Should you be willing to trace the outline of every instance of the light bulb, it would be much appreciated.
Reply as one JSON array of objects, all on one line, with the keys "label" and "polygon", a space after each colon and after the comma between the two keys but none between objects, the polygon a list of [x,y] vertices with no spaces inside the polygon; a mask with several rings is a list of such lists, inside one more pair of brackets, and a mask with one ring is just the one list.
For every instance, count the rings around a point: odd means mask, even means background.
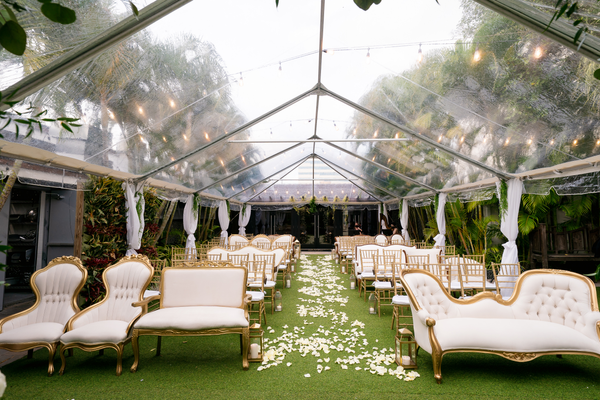
[{"label": "light bulb", "polygon": [[242,73],[240,73],[240,77],[238,81],[240,87],[244,86],[244,82],[243,78]]},{"label": "light bulb", "polygon": [[336,131],[339,131],[339,129],[336,124],[334,120],[333,123],[333,124]]},{"label": "light bulb", "polygon": [[173,108],[175,108],[175,102],[172,100],[170,100],[170,106]]},{"label": "light bulb", "polygon": [[478,48],[478,46],[477,46],[475,51],[473,57],[474,62],[477,62],[481,60],[481,53]]},{"label": "light bulb", "polygon": [[534,52],[533,57],[537,59],[541,58],[543,54],[543,51],[541,47],[539,46],[537,46]]},{"label": "light bulb", "polygon": [[419,44],[419,47],[417,57],[417,62],[420,63],[422,62],[423,58],[423,56],[421,48],[421,44]]},{"label": "light bulb", "polygon": [[278,73],[280,77],[282,74],[282,70],[281,61],[279,64]]},{"label": "light bulb", "polygon": [[368,65],[370,62],[370,50],[369,48],[366,56],[366,61]]}]

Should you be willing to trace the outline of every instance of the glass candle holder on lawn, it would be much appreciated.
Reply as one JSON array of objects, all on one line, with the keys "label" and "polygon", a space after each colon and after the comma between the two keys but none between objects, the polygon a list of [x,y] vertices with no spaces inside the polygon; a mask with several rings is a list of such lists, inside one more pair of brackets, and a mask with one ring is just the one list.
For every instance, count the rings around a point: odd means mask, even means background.
[{"label": "glass candle holder on lawn", "polygon": [[274,301],[275,311],[282,311],[282,295],[280,291],[278,290],[277,290],[274,296]]},{"label": "glass candle holder on lawn", "polygon": [[356,289],[356,276],[352,274],[350,276],[350,289],[352,290]]},{"label": "glass candle holder on lawn", "polygon": [[251,362],[262,362],[263,360],[262,350],[264,345],[263,340],[264,333],[262,328],[260,324],[256,323],[251,325],[249,331],[249,338],[248,361]]},{"label": "glass candle holder on lawn", "polygon": [[371,293],[369,296],[369,313],[371,314],[375,314],[377,313],[376,306],[376,297],[374,293]]},{"label": "glass candle holder on lawn", "polygon": [[291,288],[291,274],[287,274],[285,280],[285,287],[287,288]]},{"label": "glass candle holder on lawn", "polygon": [[417,352],[417,344],[412,332],[406,328],[398,329],[398,334],[395,338],[395,357],[397,365],[401,366],[406,369],[417,369],[417,364],[416,360]]}]

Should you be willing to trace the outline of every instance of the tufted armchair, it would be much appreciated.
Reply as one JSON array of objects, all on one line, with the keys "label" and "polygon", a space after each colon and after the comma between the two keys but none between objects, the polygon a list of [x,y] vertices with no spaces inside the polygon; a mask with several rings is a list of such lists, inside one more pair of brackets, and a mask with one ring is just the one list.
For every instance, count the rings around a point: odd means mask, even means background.
[{"label": "tufted armchair", "polygon": [[153,269],[148,258],[142,255],[135,255],[125,257],[115,264],[105,269],[102,278],[107,291],[105,298],[100,302],[78,313],[67,322],[67,332],[60,337],[61,346],[60,353],[62,363],[60,374],[64,373],[66,362],[64,353],[67,349],[78,348],[87,351],[101,350],[112,347],[117,353],[117,362],[116,375],[120,376],[122,369],[122,356],[124,345],[131,341],[131,328],[142,312],[142,307],[133,307],[131,303],[142,301],[142,294],[150,282],[153,276]]},{"label": "tufted armchair", "polygon": [[52,376],[54,369],[53,360],[60,337],[64,333],[65,325],[69,319],[79,311],[77,304],[77,297],[87,278],[87,272],[78,258],[66,256],[54,259],[44,268],[34,273],[31,278],[31,285],[37,299],[31,308],[5,318],[0,321],[0,348],[12,351],[20,351],[29,350],[30,358],[35,347],[44,347],[48,349],[49,355],[48,375]]},{"label": "tufted armchair", "polygon": [[415,338],[420,347],[432,355],[435,379],[441,383],[441,360],[445,354],[457,352],[476,352],[496,354],[511,360],[520,362],[529,361],[542,355],[553,354],[575,354],[590,355],[600,358],[600,314],[594,285],[587,277],[567,271],[551,270],[530,270],[521,275],[517,281],[512,296],[505,300],[500,293],[483,292],[467,300],[458,300],[449,296],[439,279],[427,271],[407,270],[401,272],[401,280],[410,300],[415,332]]}]

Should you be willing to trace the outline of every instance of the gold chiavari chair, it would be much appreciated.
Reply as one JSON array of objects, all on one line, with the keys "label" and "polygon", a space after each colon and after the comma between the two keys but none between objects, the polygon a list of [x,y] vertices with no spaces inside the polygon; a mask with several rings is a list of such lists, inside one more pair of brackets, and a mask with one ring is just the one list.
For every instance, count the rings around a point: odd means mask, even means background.
[{"label": "gold chiavari chair", "polygon": [[401,235],[397,234],[394,234],[390,239],[390,244],[394,245],[397,244],[401,245],[405,245],[405,243],[404,239]]},{"label": "gold chiavari chair", "polygon": [[227,253],[227,261],[236,266],[242,266],[244,262],[247,262],[249,258],[249,254],[237,254]]},{"label": "gold chiavari chair", "polygon": [[392,294],[394,290],[393,286],[394,282],[394,274],[393,270],[395,261],[397,256],[401,257],[401,250],[384,251],[383,255],[377,257],[374,267],[375,280],[373,284],[377,306],[378,314],[380,317],[381,313],[381,305],[391,306]]},{"label": "gold chiavari chair", "polygon": [[179,248],[173,247],[171,257],[171,266],[177,266],[184,262],[197,261],[197,248]]},{"label": "gold chiavari chair", "polygon": [[274,295],[275,291],[277,270],[275,264],[275,254],[256,254],[255,252],[254,256],[253,261],[263,261],[265,264],[265,271],[264,275],[266,279],[263,288],[265,294],[264,297],[264,303],[270,303],[272,315],[274,311]]},{"label": "gold chiavari chair", "polygon": [[271,248],[271,240],[265,235],[256,235],[251,241],[250,244],[260,249],[265,250],[270,250]]},{"label": "gold chiavari chair", "polygon": [[472,295],[480,291],[492,290],[496,289],[496,285],[487,281],[487,271],[485,265],[485,255],[463,255],[461,261],[461,274],[463,290],[463,295]]},{"label": "gold chiavari chair", "polygon": [[339,246],[340,244],[339,257],[340,272],[341,274],[345,269],[346,273],[350,271],[350,267],[353,262],[354,258],[354,254],[355,240],[353,237],[340,237]]},{"label": "gold chiavari chair", "polygon": [[510,264],[492,263],[491,267],[494,277],[494,282],[496,286],[496,293],[500,294],[504,300],[506,300],[511,297],[514,290],[515,285],[521,274],[521,268],[520,264]]},{"label": "gold chiavari chair", "polygon": [[394,295],[391,302],[393,306],[393,312],[391,329],[394,329],[394,321],[395,323],[395,332],[397,332],[400,327],[408,329],[414,332],[409,298],[402,286],[400,279],[401,270],[410,268],[408,264],[402,262],[402,260],[395,257],[393,264],[393,269]]},{"label": "gold chiavari chair", "polygon": [[211,253],[207,254],[207,261],[221,261],[222,259],[222,253]]},{"label": "gold chiavari chair", "polygon": [[430,259],[429,255],[406,255],[406,263],[412,265],[420,265],[419,269],[423,269],[423,266],[430,263]]},{"label": "gold chiavari chair", "polygon": [[285,288],[285,280],[288,274],[292,273],[291,272],[290,263],[291,265],[291,244],[288,242],[281,242],[273,241],[271,249],[279,248],[283,249],[285,253],[284,257],[280,265],[276,266],[278,271],[277,279],[281,280],[283,288]]},{"label": "gold chiavari chair", "polygon": [[375,277],[374,270],[375,266],[378,261],[379,250],[366,250],[360,249],[359,252],[361,271],[360,275],[359,296],[364,292],[364,300],[367,301],[367,288],[375,281]]},{"label": "gold chiavari chair", "polygon": [[379,234],[374,237],[374,242],[379,245],[383,246],[387,246],[388,244],[388,240],[386,236],[382,234]]},{"label": "gold chiavari chair", "polygon": [[437,244],[434,248],[443,250],[440,252],[444,255],[451,256],[455,255],[455,245],[437,246]]},{"label": "gold chiavari chair", "polygon": [[[249,290],[245,293],[253,295],[252,296],[249,313],[250,326],[255,322],[261,323],[263,316],[265,325],[267,322],[265,307],[265,272],[266,262],[263,260],[254,260],[250,261],[246,260],[241,263],[248,270],[248,275],[247,286]],[[258,318],[253,316],[258,312]],[[254,310],[256,305],[259,310]]]}]

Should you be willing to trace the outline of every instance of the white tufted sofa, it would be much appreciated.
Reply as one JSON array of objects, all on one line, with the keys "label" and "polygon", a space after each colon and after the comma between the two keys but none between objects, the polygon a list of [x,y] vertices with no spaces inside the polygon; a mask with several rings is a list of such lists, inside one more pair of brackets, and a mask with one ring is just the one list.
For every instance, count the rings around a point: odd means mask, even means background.
[{"label": "white tufted sofa", "polygon": [[504,301],[501,296],[490,292],[481,293],[467,300],[456,300],[449,296],[438,279],[428,272],[420,270],[406,270],[401,273],[401,281],[410,299],[416,340],[420,347],[432,355],[435,379],[441,384],[441,361],[444,354],[456,352],[478,352],[496,354],[514,361],[525,362],[545,354],[580,354],[600,357],[600,314],[594,285],[587,277],[567,271],[551,270],[530,270],[520,276],[512,296]]},{"label": "white tufted sofa", "polygon": [[[230,334],[241,334],[243,369],[247,370],[249,366],[248,358],[249,336],[248,306],[252,296],[246,293],[247,270],[243,267],[236,267],[229,264],[224,267],[179,267],[165,268],[162,273],[160,295],[147,298],[133,305],[144,307],[144,315],[134,324],[132,343],[135,359],[130,371],[136,372],[139,362],[139,352],[138,337],[145,335],[157,335],[158,339],[156,356],[160,355],[161,347],[161,336],[196,336]],[[160,306],[158,310],[148,313],[148,303],[154,300],[160,300]]]},{"label": "white tufted sofa", "polygon": [[146,256],[140,255],[133,255],[122,258],[115,264],[105,269],[102,276],[107,292],[103,300],[83,310],[71,318],[67,324],[67,332],[60,337],[61,346],[60,353],[62,364],[59,374],[63,375],[66,365],[64,353],[67,349],[78,348],[87,351],[102,350],[106,348],[114,349],[117,353],[117,362],[116,375],[120,376],[122,369],[122,356],[124,347],[131,339],[131,329],[134,322],[142,314],[142,308],[138,306],[131,306],[133,302],[141,301],[144,291],[152,279],[154,269]]},{"label": "white tufted sofa", "polygon": [[49,350],[49,358],[48,375],[51,376],[54,370],[53,360],[60,337],[64,332],[66,323],[79,309],[76,302],[78,294],[86,281],[87,272],[77,257],[64,256],[54,259],[44,268],[34,273],[31,278],[31,285],[37,300],[31,308],[0,320],[0,348],[12,351],[19,351],[30,350],[30,355],[33,348],[44,347]]}]

